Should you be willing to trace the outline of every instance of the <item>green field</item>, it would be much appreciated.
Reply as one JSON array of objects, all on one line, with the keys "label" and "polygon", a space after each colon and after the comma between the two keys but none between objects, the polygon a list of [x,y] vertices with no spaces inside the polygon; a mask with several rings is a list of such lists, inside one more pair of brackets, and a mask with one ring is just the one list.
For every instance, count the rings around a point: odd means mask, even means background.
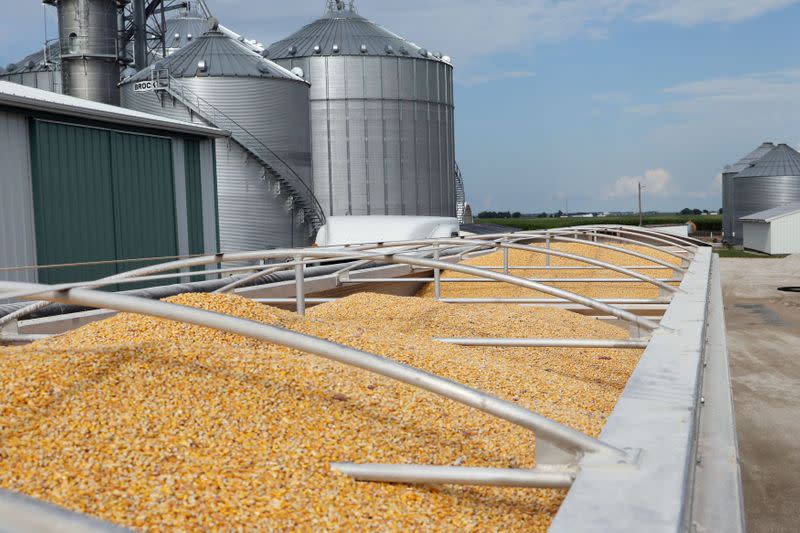
[{"label": "green field", "polygon": [[[476,219],[477,223],[487,223],[503,225],[525,230],[548,229],[580,225],[608,224],[639,225],[638,215],[631,216],[616,216],[589,218],[576,218],[572,217],[562,218],[506,218]],[[643,217],[644,225],[682,224],[691,221],[697,225],[698,231],[707,231],[720,232],[722,228],[722,215],[653,215]]]}]

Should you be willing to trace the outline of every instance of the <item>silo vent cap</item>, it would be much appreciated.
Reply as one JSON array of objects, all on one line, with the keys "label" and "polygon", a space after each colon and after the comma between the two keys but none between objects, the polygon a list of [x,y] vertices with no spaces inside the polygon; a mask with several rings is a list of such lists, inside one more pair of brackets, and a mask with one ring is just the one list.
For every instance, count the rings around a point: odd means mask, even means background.
[{"label": "silo vent cap", "polygon": [[360,49],[361,53],[367,53],[368,50],[366,44],[361,44]]},{"label": "silo vent cap", "polygon": [[200,72],[207,72],[208,70],[208,65],[206,61],[205,60],[201,60],[197,62],[197,67]]},{"label": "silo vent cap", "polygon": [[339,53],[340,49],[340,48],[338,44],[334,44],[332,47],[333,54],[334,53]]},{"label": "silo vent cap", "polygon": [[291,70],[292,73],[301,78],[304,78],[304,72],[302,68],[298,67],[293,67]]},{"label": "silo vent cap", "polygon": [[219,20],[215,17],[213,16],[208,19],[207,23],[209,31],[218,31],[219,29]]},{"label": "silo vent cap", "polygon": [[295,46],[290,46],[288,50],[289,54],[291,55],[295,55],[297,52],[297,50]]},{"label": "silo vent cap", "polygon": [[316,54],[320,54],[321,52],[321,46],[319,45],[315,45],[313,48],[314,53]]},{"label": "silo vent cap", "polygon": [[393,49],[392,45],[387,44],[385,48],[385,52],[390,55],[394,53],[394,49]]}]

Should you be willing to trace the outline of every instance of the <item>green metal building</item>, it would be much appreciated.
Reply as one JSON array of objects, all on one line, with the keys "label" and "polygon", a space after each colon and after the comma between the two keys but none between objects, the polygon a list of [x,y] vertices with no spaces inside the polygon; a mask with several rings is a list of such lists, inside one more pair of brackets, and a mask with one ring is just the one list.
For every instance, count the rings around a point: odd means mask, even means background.
[{"label": "green metal building", "polygon": [[[0,279],[48,283],[57,283],[90,280],[146,265],[149,258],[163,258],[218,252],[218,226],[214,144],[225,132],[196,124],[163,118],[0,81]],[[83,263],[91,265],[68,266]]]}]

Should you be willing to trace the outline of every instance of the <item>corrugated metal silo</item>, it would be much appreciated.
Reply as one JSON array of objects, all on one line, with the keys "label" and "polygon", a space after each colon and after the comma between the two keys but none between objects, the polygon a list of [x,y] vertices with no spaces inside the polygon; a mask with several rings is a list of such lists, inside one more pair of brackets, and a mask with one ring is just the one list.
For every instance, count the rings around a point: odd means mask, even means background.
[{"label": "corrugated metal silo", "polygon": [[800,201],[800,153],[785,144],[778,144],[759,159],[731,178],[733,185],[733,242],[740,245],[743,241],[741,217],[762,211]]},{"label": "corrugated metal silo", "polygon": [[309,122],[308,84],[285,69],[264,59],[214,28],[194,39],[192,43],[123,82],[121,89],[123,106],[168,117],[209,123],[232,132],[232,137],[226,141],[217,141],[216,156],[221,247],[223,251],[234,251],[309,245],[315,229],[322,221],[314,218],[314,213],[322,213],[311,192],[311,156]]},{"label": "corrugated metal silo", "polygon": [[[734,243],[734,183],[732,178],[737,174],[755,163],[776,146],[770,142],[765,142],[733,165],[726,166],[722,173],[723,222],[723,233],[725,241],[732,244]],[[740,233],[738,236],[739,242],[740,245],[742,237]]]},{"label": "corrugated metal silo", "polygon": [[114,0],[45,0],[45,3],[56,6],[58,10],[60,51],[63,92],[69,95],[104,103],[119,105],[119,92],[117,88],[120,71],[118,60],[119,37],[118,30],[118,3]]},{"label": "corrugated metal silo", "polygon": [[207,17],[196,8],[190,5],[190,7],[182,9],[177,16],[171,18],[166,21],[166,29],[164,33],[165,45],[168,56],[189,44],[196,38],[202,36],[208,28],[208,22]]},{"label": "corrugated metal silo", "polygon": [[51,44],[0,70],[0,81],[6,81],[57,93],[62,93],[60,49],[58,43]]},{"label": "corrugated metal silo", "polygon": [[270,46],[264,55],[290,69],[300,68],[311,85],[311,109],[314,188],[320,202],[328,215],[418,215],[455,216],[455,184],[453,70],[448,58],[427,51],[357,14],[352,6],[340,1],[329,3],[328,12],[320,19],[308,25],[289,37]]}]

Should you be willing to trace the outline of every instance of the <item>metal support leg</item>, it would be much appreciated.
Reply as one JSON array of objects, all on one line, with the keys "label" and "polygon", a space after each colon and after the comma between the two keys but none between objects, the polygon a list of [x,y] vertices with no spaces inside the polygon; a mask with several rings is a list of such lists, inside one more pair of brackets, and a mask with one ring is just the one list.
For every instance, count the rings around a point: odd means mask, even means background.
[{"label": "metal support leg", "polygon": [[[441,298],[441,270],[437,268],[434,271],[435,298],[438,302]],[[433,259],[437,261],[440,259],[440,252],[439,245],[435,244],[433,252]]]},{"label": "metal support leg", "polygon": [[[549,231],[547,232],[546,233],[546,246],[547,250],[551,250],[551,242],[550,235]],[[551,266],[551,257],[550,253],[546,253],[546,266]]]},{"label": "metal support leg", "polygon": [[509,248],[504,246],[503,251],[503,259],[504,261],[503,266],[503,270],[504,274],[509,274]]},{"label": "metal support leg", "polygon": [[302,257],[297,257],[295,258],[298,263],[295,267],[296,302],[297,313],[301,316],[305,316],[305,298],[304,275],[305,266],[302,262]]}]

